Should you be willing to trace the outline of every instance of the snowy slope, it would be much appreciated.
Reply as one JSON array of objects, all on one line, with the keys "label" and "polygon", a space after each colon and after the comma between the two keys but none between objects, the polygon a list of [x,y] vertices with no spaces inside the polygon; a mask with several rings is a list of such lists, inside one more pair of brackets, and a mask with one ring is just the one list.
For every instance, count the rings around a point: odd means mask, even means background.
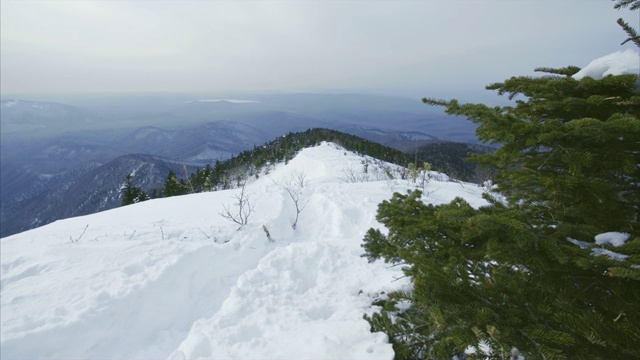
[{"label": "snowy slope", "polygon": [[[402,181],[385,181],[380,165],[371,159],[366,174],[361,173],[365,159],[328,142],[302,151],[297,157],[252,181],[245,187],[255,208],[247,225],[237,232],[237,225],[219,215],[224,205],[232,207],[239,189],[154,200],[87,216],[67,219],[1,240],[1,355],[3,359],[30,358],[137,359],[254,358],[326,358],[393,359],[393,351],[384,334],[371,332],[362,314],[372,311],[370,303],[381,292],[408,286],[399,268],[382,263],[369,264],[361,255],[362,238],[369,228],[382,226],[374,219],[378,203],[415,186]],[[483,205],[482,189],[474,185],[454,182],[443,176],[428,183],[425,201],[443,204],[460,195],[476,206]],[[294,204],[284,188],[296,174],[305,174],[305,186],[299,189],[301,202],[307,203],[294,230],[291,225],[296,215]],[[360,182],[347,182],[355,172]],[[262,226],[267,228],[274,242],[269,241]]]}]

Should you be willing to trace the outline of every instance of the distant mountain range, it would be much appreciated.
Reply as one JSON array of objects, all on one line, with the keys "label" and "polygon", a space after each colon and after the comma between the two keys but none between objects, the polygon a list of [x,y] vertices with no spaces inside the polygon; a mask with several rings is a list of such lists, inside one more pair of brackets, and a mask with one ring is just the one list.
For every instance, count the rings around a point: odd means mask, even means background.
[{"label": "distant mountain range", "polygon": [[[148,192],[162,187],[170,171],[179,174],[184,174],[185,170],[190,173],[197,169],[193,166],[188,166],[149,155],[125,155],[117,158],[101,166],[91,165],[50,178],[42,182],[33,182],[33,191],[18,198],[9,198],[7,209],[3,209],[3,224],[0,236],[5,236],[43,225],[59,219],[90,214],[120,206],[121,202],[120,190],[128,173],[133,175],[132,184]],[[8,188],[16,185],[7,184]]]},{"label": "distant mountain range", "polygon": [[0,148],[0,235],[4,236],[61,218],[95,212],[117,205],[113,192],[121,183],[126,175],[141,167],[141,174],[150,176],[149,188],[156,187],[164,181],[169,169],[184,178],[183,164],[193,169],[225,159],[292,131],[302,131],[314,127],[332,128],[405,151],[412,152],[418,147],[440,139],[473,141],[473,124],[448,118],[416,100],[366,95],[283,94],[236,97],[227,100],[206,96],[190,99],[165,97],[123,98],[75,101],[72,105],[50,102],[4,99],[0,101],[1,137]]},{"label": "distant mountain range", "polygon": [[21,134],[29,134],[30,137],[35,136],[48,136],[66,131],[70,128],[77,129],[83,129],[90,128],[101,119],[97,115],[73,106],[57,103],[10,99],[0,101],[0,125],[2,128],[2,136],[6,137],[10,135]]}]

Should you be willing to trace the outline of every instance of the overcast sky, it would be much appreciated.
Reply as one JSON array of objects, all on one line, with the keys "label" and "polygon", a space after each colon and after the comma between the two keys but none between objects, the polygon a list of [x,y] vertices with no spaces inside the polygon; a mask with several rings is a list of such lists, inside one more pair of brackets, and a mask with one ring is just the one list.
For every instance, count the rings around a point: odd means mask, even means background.
[{"label": "overcast sky", "polygon": [[630,43],[620,46],[626,35],[615,22],[621,16],[636,27],[640,21],[637,12],[613,9],[614,2],[606,0],[534,0],[316,1],[101,1],[45,1],[37,2],[2,0],[0,12],[0,82],[2,94],[21,93],[68,93],[137,91],[190,92],[282,91],[289,92],[365,92],[417,96],[446,96],[458,92],[481,90],[489,83],[503,80],[513,75],[528,75],[536,67],[586,66],[591,60],[613,52],[633,47]]}]

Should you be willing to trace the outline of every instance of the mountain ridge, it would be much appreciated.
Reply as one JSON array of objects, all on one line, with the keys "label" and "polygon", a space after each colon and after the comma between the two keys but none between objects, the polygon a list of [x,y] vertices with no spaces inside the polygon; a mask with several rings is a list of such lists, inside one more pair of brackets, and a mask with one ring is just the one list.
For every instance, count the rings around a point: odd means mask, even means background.
[{"label": "mountain ridge", "polygon": [[[5,357],[71,358],[249,358],[254,357],[285,358],[299,357],[330,358],[340,355],[352,358],[393,358],[393,350],[385,335],[371,332],[363,314],[377,310],[369,304],[390,290],[409,285],[400,268],[381,263],[369,264],[362,256],[362,237],[368,228],[381,226],[375,219],[377,204],[394,193],[418,187],[409,180],[388,180],[386,171],[403,171],[399,166],[360,155],[330,142],[305,148],[287,162],[248,180],[244,188],[254,209],[243,228],[219,215],[226,208],[235,211],[241,188],[157,199],[86,216],[71,218],[1,239],[2,309],[0,349]],[[425,202],[445,203],[460,195],[476,206],[486,204],[480,186],[449,181],[445,174],[429,173],[431,179],[425,186]],[[306,204],[295,229],[292,225],[297,212],[287,187],[298,193]],[[297,174],[305,175],[301,187],[290,181]],[[346,177],[350,169],[368,176]],[[365,173],[363,163],[370,163]]]},{"label": "mountain ridge", "polygon": [[137,173],[134,177],[134,185],[149,192],[163,185],[170,171],[180,174],[184,173],[184,166],[189,171],[195,171],[195,167],[185,165],[155,156],[130,154],[121,156],[103,165],[88,168],[87,171],[67,181],[59,182],[51,188],[28,199],[28,203],[15,212],[3,219],[2,236],[38,227],[63,218],[90,214],[120,206],[121,200],[120,188],[128,174]]},{"label": "mountain ridge", "polygon": [[[104,164],[97,164],[92,167],[75,168],[71,171],[53,176],[60,180],[49,188],[41,181],[34,184],[40,191],[26,197],[24,193],[17,194],[29,202],[20,202],[11,197],[3,203],[2,228],[1,236],[6,236],[70,216],[84,215],[120,206],[118,189],[127,175],[135,171],[136,167],[143,165],[133,163],[142,161],[158,169],[149,170],[134,177],[132,185],[140,188],[148,194],[161,194],[169,172],[175,173],[182,182],[183,193],[191,192],[194,188],[203,188],[205,179],[195,172],[204,163],[213,164],[212,158],[202,157],[199,161],[173,160],[154,155],[141,155],[122,155]],[[296,133],[291,132],[248,150],[243,151],[229,159],[215,162],[220,169],[206,175],[209,179],[208,189],[219,186],[223,189],[229,185],[220,185],[224,177],[231,178],[254,176],[266,165],[289,160],[299,151],[306,146],[311,146],[324,141],[334,141],[351,150],[387,161],[405,166],[415,161],[411,156],[379,143],[335,130],[315,128]],[[472,175],[473,169],[463,169],[461,164],[445,168],[458,174]],[[153,126],[139,130],[142,138],[149,136],[155,137],[159,130]],[[443,170],[443,165],[452,160],[436,161],[434,169]],[[194,137],[178,133],[171,133],[188,142]],[[221,150],[205,148],[198,151],[198,155],[210,151],[219,154]],[[2,189],[12,190],[11,183],[5,182]],[[458,154],[464,154],[465,146],[458,146]],[[135,161],[125,165],[125,160],[134,157]],[[430,161],[427,157],[421,156],[420,161]],[[217,125],[211,131],[218,131],[222,128]],[[142,143],[137,149],[148,149]],[[189,186],[184,180],[191,177]],[[68,179],[68,184],[63,183],[63,179]],[[228,128],[233,129],[233,124]]]}]

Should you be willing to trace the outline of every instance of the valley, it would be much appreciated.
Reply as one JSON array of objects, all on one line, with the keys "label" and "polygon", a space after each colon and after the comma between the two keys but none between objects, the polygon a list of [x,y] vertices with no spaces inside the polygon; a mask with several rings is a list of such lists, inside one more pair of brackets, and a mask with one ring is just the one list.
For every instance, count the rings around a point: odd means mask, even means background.
[{"label": "valley", "polygon": [[68,99],[74,105],[26,100],[3,99],[0,104],[1,117],[0,236],[6,236],[67,217],[89,214],[118,206],[119,190],[126,175],[138,169],[145,169],[140,176],[144,183],[135,184],[146,191],[162,187],[168,173],[172,171],[182,178],[196,169],[228,158],[290,132],[302,131],[316,127],[330,128],[393,147],[411,153],[420,146],[442,140],[474,142],[473,125],[461,119],[446,119],[444,114],[411,99],[366,95],[285,94],[279,95],[253,94],[242,97],[255,100],[231,101],[219,99],[185,100],[184,95],[172,97],[147,95],[143,96]]}]

